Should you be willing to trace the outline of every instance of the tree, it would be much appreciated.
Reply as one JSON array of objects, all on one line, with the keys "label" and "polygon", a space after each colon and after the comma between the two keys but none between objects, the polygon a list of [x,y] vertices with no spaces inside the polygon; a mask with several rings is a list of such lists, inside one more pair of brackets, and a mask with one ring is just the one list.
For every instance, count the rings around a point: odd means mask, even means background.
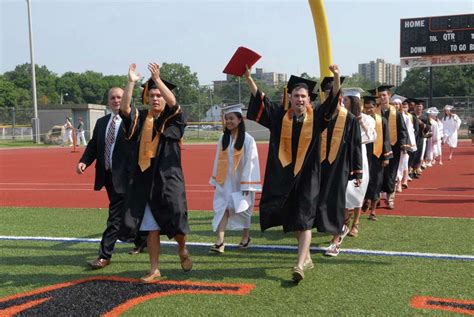
[{"label": "tree", "polygon": [[[470,96],[474,95],[474,65],[463,65],[461,66],[448,66],[432,67],[433,75],[433,97],[458,96]],[[405,79],[397,89],[397,94],[412,97],[425,97],[429,96],[429,68],[413,68],[408,71]]]},{"label": "tree", "polygon": [[0,75],[0,106],[3,107],[16,107],[17,105],[17,100],[18,94],[17,92],[18,88],[11,82],[5,79],[3,75]]},{"label": "tree", "polygon": [[176,96],[177,102],[181,105],[190,107],[184,107],[184,110],[188,118],[188,121],[198,121],[201,117],[204,111],[204,107],[201,102],[205,104],[204,100],[200,100],[201,93],[197,73],[191,71],[190,67],[179,63],[162,63],[160,70],[160,77],[167,81],[171,82],[177,86],[173,91]]},{"label": "tree", "polygon": [[[58,75],[48,70],[47,66],[41,66],[35,65],[35,70],[38,104],[46,98],[49,102],[49,103],[58,101],[59,96],[57,93],[57,88],[56,86]],[[19,88],[31,91],[32,87],[31,66],[28,62],[21,65],[16,66],[14,70],[4,74],[5,78]]]}]

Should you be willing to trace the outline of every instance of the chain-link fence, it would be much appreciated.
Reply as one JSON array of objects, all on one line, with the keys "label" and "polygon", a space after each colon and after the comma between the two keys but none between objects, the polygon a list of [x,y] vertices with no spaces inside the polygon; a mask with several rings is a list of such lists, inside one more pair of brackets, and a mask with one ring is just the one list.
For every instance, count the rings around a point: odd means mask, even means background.
[{"label": "chain-link fence", "polygon": [[[209,141],[210,142],[216,141],[222,131],[222,120],[220,110],[220,105],[197,104],[191,105],[183,105],[181,106],[187,118],[188,124],[186,128],[185,140]],[[32,110],[22,109],[16,109],[12,107],[0,107],[0,139],[32,139],[31,130],[31,120],[34,115]],[[474,96],[456,96],[454,97],[434,97],[430,106],[428,103],[429,97],[419,98],[425,100],[425,109],[429,107],[436,107],[440,112],[439,117],[443,116],[443,109],[445,105],[453,105],[454,111],[462,120],[461,128],[459,132],[461,137],[467,135],[468,128],[474,115]]]},{"label": "chain-link fence", "polygon": [[467,135],[469,126],[474,115],[474,96],[456,96],[452,97],[433,97],[431,105],[429,105],[429,97],[419,98],[425,100],[425,109],[432,107],[436,107],[440,112],[439,116],[441,119],[444,115],[443,109],[446,105],[450,105],[455,108],[451,111],[457,114],[460,118],[462,122],[459,132],[459,136],[463,137]]},{"label": "chain-link fence", "polygon": [[0,107],[0,140],[9,140],[13,139],[20,140],[33,140],[32,130],[31,125],[31,120],[34,116],[33,111],[25,109],[17,109],[13,107]]}]

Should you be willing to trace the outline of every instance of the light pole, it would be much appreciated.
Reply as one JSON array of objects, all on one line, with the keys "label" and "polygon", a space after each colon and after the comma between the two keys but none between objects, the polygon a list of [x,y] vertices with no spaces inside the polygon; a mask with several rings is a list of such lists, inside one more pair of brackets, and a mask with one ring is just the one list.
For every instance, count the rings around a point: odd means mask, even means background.
[{"label": "light pole", "polygon": [[63,94],[62,90],[60,93],[60,103],[62,106],[64,99],[64,97],[69,95],[68,94],[67,92]]},{"label": "light pole", "polygon": [[26,0],[27,2],[28,13],[29,31],[30,56],[31,60],[32,87],[32,96],[34,111],[34,118],[32,119],[32,123],[34,138],[35,143],[40,143],[39,124],[37,105],[36,81],[35,70],[34,54],[33,43],[32,22],[31,11],[30,0]]}]

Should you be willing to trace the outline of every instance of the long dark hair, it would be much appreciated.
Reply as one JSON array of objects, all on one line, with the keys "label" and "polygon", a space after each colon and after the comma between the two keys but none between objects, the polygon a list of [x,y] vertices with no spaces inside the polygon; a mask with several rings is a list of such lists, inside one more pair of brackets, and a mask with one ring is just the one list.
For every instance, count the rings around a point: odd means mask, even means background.
[{"label": "long dark hair", "polygon": [[361,102],[359,98],[355,96],[345,96],[350,100],[351,104],[349,109],[348,109],[355,117],[359,117],[361,113]]},{"label": "long dark hair", "polygon": [[[242,114],[238,112],[234,112],[237,117],[242,120],[241,121],[236,129],[238,129],[236,143],[235,141],[234,148],[237,150],[241,150],[243,146],[245,138],[245,127],[244,120]],[[226,150],[230,143],[231,133],[231,131],[225,127],[224,132],[224,134],[222,140],[222,151]]]}]

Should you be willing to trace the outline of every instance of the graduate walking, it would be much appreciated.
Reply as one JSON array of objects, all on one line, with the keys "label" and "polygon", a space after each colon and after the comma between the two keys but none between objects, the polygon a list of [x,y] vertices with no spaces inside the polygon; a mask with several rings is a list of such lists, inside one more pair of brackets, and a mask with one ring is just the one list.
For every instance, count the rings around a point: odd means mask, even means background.
[{"label": "graduate walking", "polygon": [[[288,83],[287,90],[288,94],[284,93],[283,104],[271,102],[265,94],[258,89],[251,76],[251,71],[248,67],[244,75],[251,92],[247,118],[255,121],[270,130],[270,143],[261,200],[260,201],[260,223],[262,231],[275,226],[283,226],[284,232],[295,232],[298,243],[298,258],[292,272],[292,280],[297,283],[304,278],[304,271],[314,266],[310,257],[309,250],[312,234],[311,230],[316,226],[316,208],[318,203],[320,186],[320,146],[321,133],[327,126],[330,119],[334,113],[338,103],[339,87],[335,85],[325,102],[315,110],[310,102],[315,96],[313,92],[316,83],[293,75]],[[330,69],[335,77],[339,78],[339,68],[335,65],[331,65]],[[287,100],[288,96],[290,103],[289,110]]]},{"label": "graduate walking", "polygon": [[225,123],[224,132],[221,136],[218,143],[210,183],[215,188],[213,201],[214,217],[212,223],[213,232],[217,232],[216,243],[211,247],[210,252],[223,253],[225,248],[224,240],[225,230],[242,230],[242,236],[239,248],[244,249],[248,248],[251,240],[249,232],[256,191],[261,191],[261,185],[258,153],[256,143],[253,137],[245,131],[245,126],[242,114],[242,104],[227,106],[222,109]]}]

